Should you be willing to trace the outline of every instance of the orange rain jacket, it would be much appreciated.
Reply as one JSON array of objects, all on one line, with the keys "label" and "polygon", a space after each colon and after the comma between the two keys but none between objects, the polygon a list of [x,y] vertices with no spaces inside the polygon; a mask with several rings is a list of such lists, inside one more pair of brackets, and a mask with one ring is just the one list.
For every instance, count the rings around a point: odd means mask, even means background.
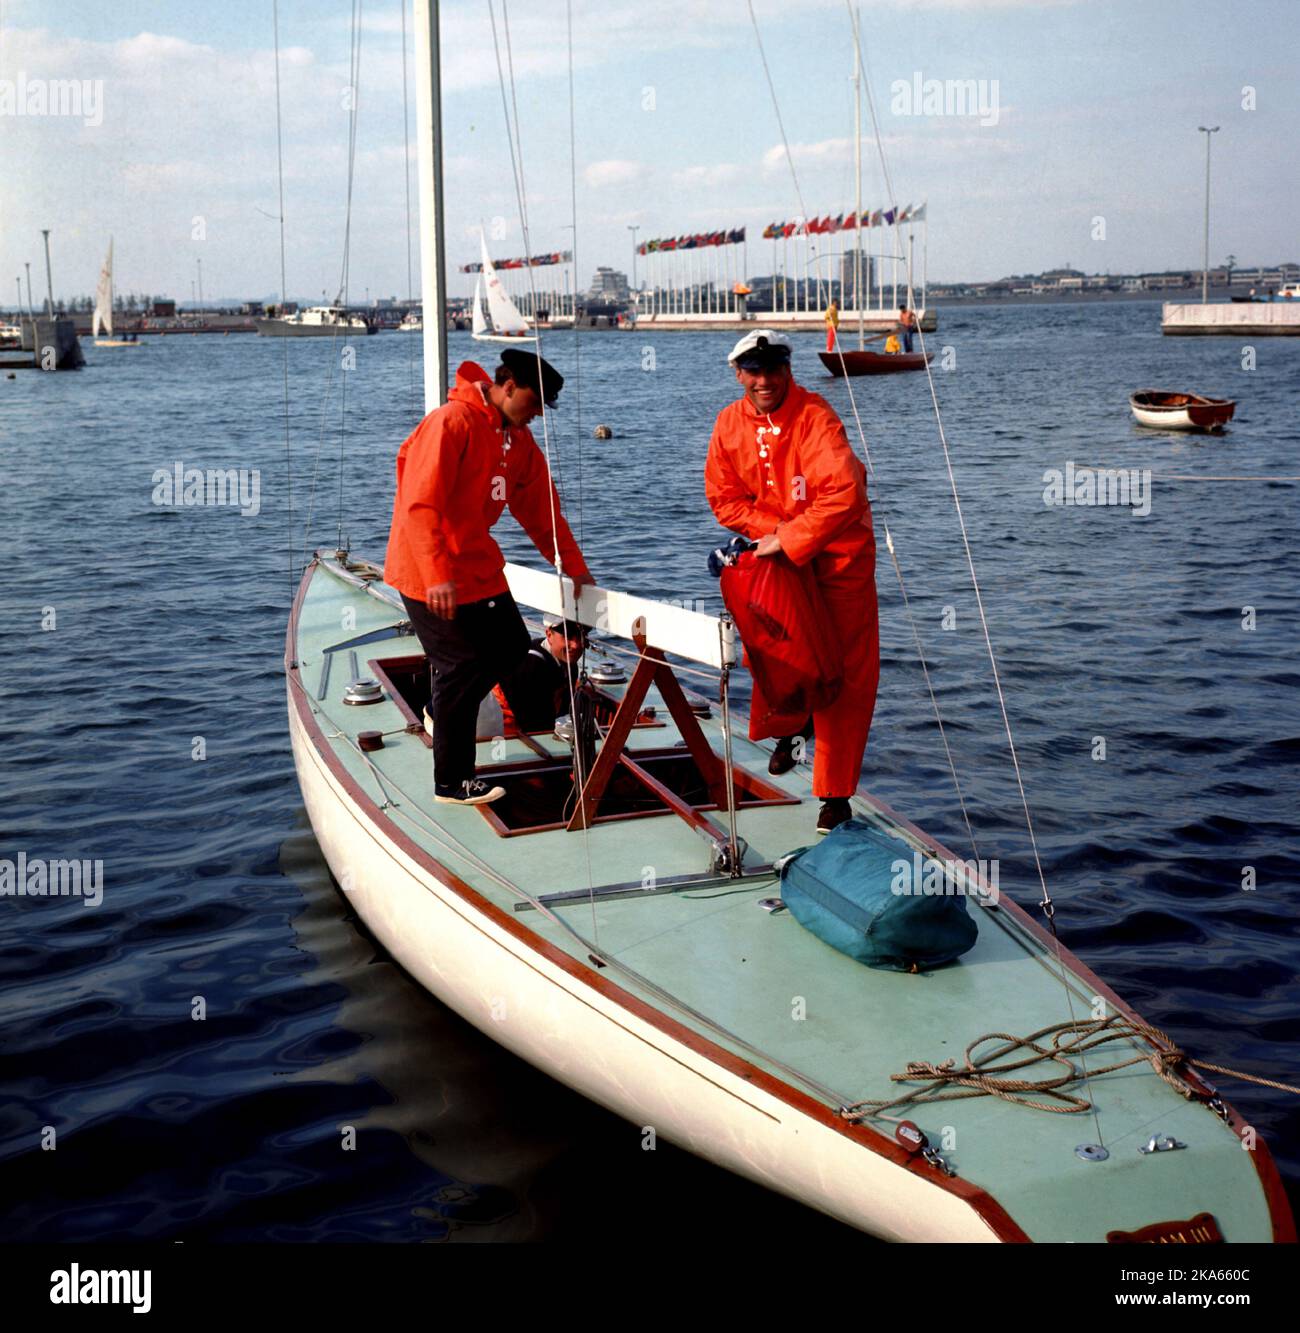
[{"label": "orange rain jacket", "polygon": [[410,598],[423,602],[431,585],[452,581],[459,605],[493,597],[507,591],[503,554],[489,532],[507,506],[547,561],[554,563],[556,536],[566,575],[587,575],[587,566],[563,515],[542,453],[527,427],[503,429],[500,416],[479,388],[493,382],[481,366],[469,361],[460,364],[448,404],[429,413],[399,449],[396,466],[397,486],[384,572],[386,582]]},{"label": "orange rain jacket", "polygon": [[851,449],[838,415],[824,399],[793,382],[782,406],[770,415],[757,412],[745,397],[727,407],[718,416],[710,443],[705,474],[706,497],[720,524],[753,540],[776,531],[783,553],[798,566],[810,565],[829,617],[828,632],[838,635],[845,661],[845,686],[834,704],[815,714],[814,793],[821,798],[850,796],[857,790],[879,679],[878,617],[875,584],[875,544],[863,465]]}]

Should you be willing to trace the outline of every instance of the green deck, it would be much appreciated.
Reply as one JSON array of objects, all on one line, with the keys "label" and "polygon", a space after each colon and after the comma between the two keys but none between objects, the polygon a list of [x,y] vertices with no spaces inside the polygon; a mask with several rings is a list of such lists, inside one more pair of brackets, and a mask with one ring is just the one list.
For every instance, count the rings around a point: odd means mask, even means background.
[{"label": "green deck", "polygon": [[[873,970],[849,960],[807,932],[786,912],[771,914],[756,904],[778,891],[767,878],[738,890],[712,888],[602,901],[567,905],[556,913],[592,945],[712,1022],[676,1011],[675,1018],[779,1077],[792,1067],[810,1081],[803,1090],[829,1089],[829,1105],[899,1095],[889,1076],[912,1060],[960,1059],[968,1042],[998,1030],[1022,1035],[1071,1017],[1060,973],[1041,945],[1005,911],[970,907],[980,926],[978,944],[959,963],[923,976]],[[1049,1114],[986,1097],[917,1107],[909,1113],[937,1145],[950,1127],[948,1159],[962,1177],[988,1190],[1031,1237],[1045,1241],[1103,1241],[1106,1233],[1211,1211],[1228,1241],[1269,1241],[1272,1231],[1263,1189],[1238,1136],[1202,1105],[1185,1101],[1143,1065],[1077,1087],[1098,1106],[1097,1115]],[[377,771],[420,807],[414,811],[391,789],[382,792],[367,762],[350,746],[338,745],[339,759],[365,792],[396,805],[393,825],[492,901],[514,913],[517,897],[421,831],[435,824],[532,895],[640,880],[650,867],[657,878],[708,873],[708,844],[673,814],[601,823],[586,832],[555,831],[501,838],[477,810],[434,805],[431,753],[417,736],[402,734],[369,757]],[[298,649],[301,677],[326,732],[400,728],[404,720],[392,701],[359,708],[342,705],[347,654],[334,663],[327,700],[316,700],[322,647],[397,621],[398,614],[326,574],[317,572],[300,612]],[[817,805],[810,796],[808,765],[774,781],[802,804],[740,811],[737,824],[751,851],[746,864],[762,864],[812,840]],[[552,944],[586,963],[587,946],[532,909],[518,918]],[[668,727],[633,731],[629,749],[670,747],[679,735],[653,692]],[[415,640],[401,637],[359,650],[364,675],[367,661],[419,652]],[[767,751],[735,736],[735,762],[766,778]],[[1136,1149],[1156,1131],[1182,1140],[1186,1150],[1141,1156]],[[1090,1016],[1093,990],[1072,976],[1074,1017]],[[1085,1163],[1073,1149],[1101,1137],[1111,1156],[1103,1163]],[[1117,1042],[1091,1054],[1092,1066],[1113,1062],[1130,1048]],[[864,802],[856,813],[918,844]],[[612,978],[657,1006],[663,1002],[625,975]],[[721,733],[716,711],[702,726],[720,755]],[[508,746],[507,760],[533,757],[522,742]],[[355,613],[355,627],[341,630],[345,608]],[[484,744],[479,763],[492,762]]]}]

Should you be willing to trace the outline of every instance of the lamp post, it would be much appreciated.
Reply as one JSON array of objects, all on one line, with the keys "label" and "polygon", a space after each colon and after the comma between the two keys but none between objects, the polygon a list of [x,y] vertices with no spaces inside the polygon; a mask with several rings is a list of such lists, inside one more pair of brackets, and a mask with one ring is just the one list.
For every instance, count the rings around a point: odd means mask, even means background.
[{"label": "lamp post", "polygon": [[43,229],[42,234],[44,242],[44,246],[47,274],[48,304],[48,314],[53,318],[54,312],[54,305],[49,246],[49,229]]},{"label": "lamp post", "polygon": [[29,318],[35,317],[32,302],[32,296],[30,274],[30,261],[25,261],[27,297],[27,310]]},{"label": "lamp post", "polygon": [[1202,285],[1202,303],[1208,303],[1208,252],[1209,230],[1210,164],[1211,135],[1219,130],[1220,126],[1210,127],[1198,126],[1198,131],[1206,134],[1206,180],[1204,226],[1203,280]]},{"label": "lamp post", "polygon": [[633,279],[632,286],[634,303],[639,304],[636,294],[638,290],[637,275],[637,233],[639,229],[639,224],[628,224],[628,228],[632,233],[632,273]]}]

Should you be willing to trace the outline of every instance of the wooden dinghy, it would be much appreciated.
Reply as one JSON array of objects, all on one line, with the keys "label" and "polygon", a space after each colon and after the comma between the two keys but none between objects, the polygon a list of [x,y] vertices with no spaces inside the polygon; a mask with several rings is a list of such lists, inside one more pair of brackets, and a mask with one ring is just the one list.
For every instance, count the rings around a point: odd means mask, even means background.
[{"label": "wooden dinghy", "polygon": [[[1096,1111],[1055,1115],[995,1097],[917,1103],[900,1112],[928,1138],[928,1148],[893,1120],[846,1110],[868,1099],[890,1101],[911,1086],[890,1081],[913,1060],[946,1061],[986,1032],[1028,1035],[1103,1004],[1118,1022],[1139,1021],[1130,1009],[1007,897],[969,908],[979,927],[976,946],[957,963],[924,976],[866,968],[837,953],[772,904],[781,889],[771,863],[811,840],[816,809],[804,764],[778,779],[766,775],[767,751],[724,723],[728,678],[740,655],[729,621],[600,589],[586,589],[576,606],[555,575],[509,565],[510,588],[520,605],[602,626],[608,651],[628,672],[599,671],[603,733],[579,800],[574,796],[571,746],[549,734],[515,735],[479,745],[480,773],[506,785],[508,797],[477,809],[434,804],[429,746],[421,722],[429,674],[400,602],[373,564],[319,551],[299,586],[286,641],[288,709],[295,762],[310,821],[335,877],[371,931],[415,979],[494,1040],[614,1112],[708,1159],[867,1232],[898,1241],[1106,1241],[1144,1233],[1157,1240],[1294,1240],[1294,1225],[1270,1155],[1240,1115],[1183,1067],[1184,1097],[1151,1067],[1167,1049],[1158,1035],[1130,1035],[1087,1056],[1092,1069],[1134,1056],[1131,1066],[1072,1086]],[[950,857],[940,845],[877,800],[860,792],[854,813],[897,842],[902,856]],[[724,707],[703,718],[683,696],[678,671],[715,676]]]},{"label": "wooden dinghy", "polygon": [[1148,390],[1136,391],[1130,395],[1130,405],[1134,416],[1141,425],[1170,429],[1221,430],[1234,415],[1236,404],[1234,400],[1210,398],[1189,393]]},{"label": "wooden dinghy", "polygon": [[834,377],[888,374],[910,371],[922,370],[933,359],[934,353],[881,353],[863,350],[845,350],[834,352],[819,352],[822,362]]}]

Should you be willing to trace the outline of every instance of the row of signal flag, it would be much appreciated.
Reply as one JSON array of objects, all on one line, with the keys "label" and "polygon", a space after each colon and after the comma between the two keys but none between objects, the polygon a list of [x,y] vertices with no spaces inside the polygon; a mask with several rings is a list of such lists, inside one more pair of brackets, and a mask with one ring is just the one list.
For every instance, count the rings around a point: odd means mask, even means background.
[{"label": "row of signal flag", "polygon": [[[640,244],[636,249],[639,255],[743,243],[746,238],[746,227],[738,229],[651,240]],[[762,232],[763,239],[775,239],[793,236],[816,235],[856,229],[858,222],[854,211],[838,216],[769,224]],[[910,205],[898,210],[867,210],[862,213],[860,225],[866,227],[925,221],[926,204],[914,208]]]},{"label": "row of signal flag", "polygon": [[[799,235],[816,235],[856,229],[858,223],[857,216],[853,211],[833,218],[829,216],[801,221],[772,223],[761,232],[764,239],[776,239]],[[911,223],[925,220],[926,204],[914,208],[910,205],[898,210],[866,210],[861,214],[860,225],[866,227],[890,226],[896,223]]]},{"label": "row of signal flag", "polygon": [[[522,257],[494,261],[493,267],[497,269],[516,269],[557,265],[571,262],[573,257],[571,252],[552,252],[533,256],[529,258]],[[464,273],[481,272],[483,267],[480,261],[461,265],[460,271]]]},{"label": "row of signal flag", "polygon": [[642,255],[660,252],[692,249],[743,243],[746,236],[746,229],[742,227],[734,230],[694,234],[673,238],[655,239],[640,244],[637,248],[637,254]]}]

